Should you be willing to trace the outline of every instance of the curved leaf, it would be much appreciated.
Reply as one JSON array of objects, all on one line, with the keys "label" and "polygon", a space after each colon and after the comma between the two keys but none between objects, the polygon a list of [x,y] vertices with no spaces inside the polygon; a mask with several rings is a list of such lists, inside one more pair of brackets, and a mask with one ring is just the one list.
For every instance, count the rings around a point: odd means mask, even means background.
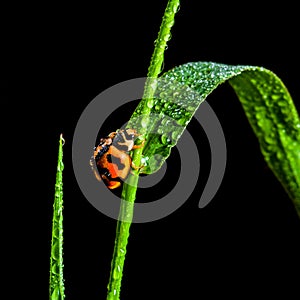
[{"label": "curved leaf", "polygon": [[[177,67],[163,74],[161,78],[155,82],[157,87],[155,97],[151,103],[151,122],[147,129],[146,142],[143,153],[145,166],[145,173],[152,173],[158,170],[169,155],[171,148],[175,145],[199,106],[217,86],[228,80],[230,84],[234,89],[242,105],[248,119],[258,139],[262,153],[266,161],[293,200],[300,216],[300,120],[292,99],[287,89],[279,78],[271,71],[261,67],[238,65],[234,66],[209,62],[192,62]],[[140,102],[131,119],[132,126],[144,123],[138,118],[144,118],[140,114]]]}]

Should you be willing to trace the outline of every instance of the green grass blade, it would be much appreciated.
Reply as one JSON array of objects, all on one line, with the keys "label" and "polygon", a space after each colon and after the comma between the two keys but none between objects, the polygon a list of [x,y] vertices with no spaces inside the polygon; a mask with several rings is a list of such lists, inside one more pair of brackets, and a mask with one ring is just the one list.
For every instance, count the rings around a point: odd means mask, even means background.
[{"label": "green grass blade", "polygon": [[[247,117],[258,139],[264,158],[291,198],[300,217],[300,120],[292,99],[287,89],[281,80],[271,71],[261,67],[238,65],[234,66],[209,62],[194,62],[181,65],[163,74],[161,83],[159,83],[151,111],[156,117],[152,118],[152,128],[156,127],[154,135],[149,134],[143,153],[145,160],[153,158],[146,168],[147,174],[157,171],[170,154],[171,149],[177,142],[185,128],[200,105],[213,90],[226,81],[228,81],[234,89],[243,107]],[[139,110],[138,106],[132,117],[137,118]]]},{"label": "green grass blade", "polygon": [[290,198],[292,199],[300,218],[300,124],[299,117],[290,94],[280,79],[275,74],[268,70],[263,69],[259,69],[254,72],[245,72],[236,78],[230,79],[230,83],[236,92],[241,102],[247,117],[257,137],[260,144],[261,151],[268,165],[285,189]]},{"label": "green grass blade", "polygon": [[62,300],[65,298],[64,289],[63,266],[63,203],[63,167],[64,169],[63,160],[63,148],[64,140],[61,134],[60,136],[59,143],[58,160],[56,177],[55,192],[53,211],[52,234],[51,248],[50,265],[50,272],[49,295],[49,300]]},{"label": "green grass blade", "polygon": [[[107,300],[115,300],[120,299],[121,280],[122,280],[125,257],[128,240],[131,221],[133,214],[133,204],[135,200],[138,180],[138,171],[134,171],[129,175],[128,184],[124,183],[122,194],[122,199],[123,199],[120,210],[120,217],[117,226],[114,251],[111,265],[110,280],[109,278]],[[153,102],[153,98],[156,88],[154,84],[156,79],[161,72],[166,46],[171,36],[171,29],[174,23],[174,19],[179,6],[180,0],[169,0],[165,10],[153,53],[148,70],[147,76],[149,80],[146,82],[144,92],[143,98],[140,105],[140,112],[143,117],[142,123],[145,125],[143,130],[141,125],[139,131],[142,139],[146,131],[146,124],[150,122],[148,116],[151,111],[151,106],[148,104]],[[136,149],[132,155],[133,164],[139,167],[142,157],[142,149]]]}]

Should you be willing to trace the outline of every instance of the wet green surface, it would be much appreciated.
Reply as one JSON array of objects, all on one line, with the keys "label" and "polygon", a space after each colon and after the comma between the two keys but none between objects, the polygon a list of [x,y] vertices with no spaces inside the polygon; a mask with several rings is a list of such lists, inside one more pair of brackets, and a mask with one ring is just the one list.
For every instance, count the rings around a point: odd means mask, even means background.
[{"label": "wet green surface", "polygon": [[146,127],[146,142],[143,153],[144,173],[152,173],[158,170],[169,155],[172,147],[176,144],[185,128],[200,105],[215,88],[226,81],[230,83],[242,104],[246,115],[258,139],[262,153],[269,166],[275,174],[293,200],[297,210],[300,212],[300,124],[299,117],[290,94],[281,80],[271,71],[261,67],[247,66],[234,66],[209,62],[194,62],[179,66],[165,73],[156,83],[157,88],[154,99],[151,101],[150,122],[141,122],[142,118],[140,104],[135,111],[132,117],[132,126],[139,128],[139,126]]}]

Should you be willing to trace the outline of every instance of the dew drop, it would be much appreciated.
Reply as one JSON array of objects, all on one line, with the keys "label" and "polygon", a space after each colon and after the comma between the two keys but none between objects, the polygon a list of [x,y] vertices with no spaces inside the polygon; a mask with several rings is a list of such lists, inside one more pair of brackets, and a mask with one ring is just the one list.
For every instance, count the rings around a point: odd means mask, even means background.
[{"label": "dew drop", "polygon": [[55,191],[55,198],[60,198],[61,194],[60,191]]},{"label": "dew drop", "polygon": [[163,134],[161,137],[161,141],[163,144],[167,144],[169,141],[169,137],[168,139],[167,135]]},{"label": "dew drop", "polygon": [[113,273],[113,277],[115,280],[119,278],[120,276],[120,272],[116,269],[114,269]]},{"label": "dew drop", "polygon": [[270,145],[273,144],[275,144],[275,140],[274,135],[269,135],[267,136],[266,136],[264,140],[266,140],[264,141]]},{"label": "dew drop", "polygon": [[164,99],[169,95],[165,92],[161,92],[159,95],[159,97],[162,99]]},{"label": "dew drop", "polygon": [[52,248],[51,254],[53,259],[58,260],[59,256],[59,244],[57,240],[53,245]]},{"label": "dew drop", "polygon": [[143,165],[147,165],[149,158],[148,156],[145,156],[141,158],[141,162]]},{"label": "dew drop", "polygon": [[[51,271],[52,273],[58,275],[59,274],[58,265],[56,262],[53,266],[52,264]],[[57,280],[56,277],[53,276],[54,281]]]},{"label": "dew drop", "polygon": [[178,138],[178,133],[175,131],[173,131],[172,134],[172,139],[176,141]]},{"label": "dew drop", "polygon": [[148,99],[147,103],[147,107],[151,109],[152,108],[154,104],[154,100],[152,99]]},{"label": "dew drop", "polygon": [[187,109],[188,111],[192,112],[196,109],[192,106],[188,106]]},{"label": "dew drop", "polygon": [[169,103],[167,101],[164,105],[164,108],[168,109],[169,107]]},{"label": "dew drop", "polygon": [[180,118],[182,119],[177,120],[177,123],[182,126],[186,125],[187,121],[185,118]]},{"label": "dew drop", "polygon": [[281,94],[272,94],[271,97],[274,101],[278,101],[282,96]]},{"label": "dew drop", "polygon": [[161,123],[164,125],[168,125],[169,122],[170,124],[170,120],[166,118],[164,118]]},{"label": "dew drop", "polygon": [[181,94],[177,91],[176,90],[173,94],[173,97],[176,98]]},{"label": "dew drop", "polygon": [[163,134],[163,130],[160,128],[158,128],[157,131],[158,134],[162,135]]},{"label": "dew drop", "polygon": [[51,295],[51,299],[58,299],[56,300],[60,299],[59,286],[56,286]]},{"label": "dew drop", "polygon": [[148,123],[148,118],[147,117],[143,117],[141,121],[141,124],[143,128],[146,128]]},{"label": "dew drop", "polygon": [[283,157],[283,156],[282,152],[278,151],[277,150],[276,155],[277,159],[281,160]]}]

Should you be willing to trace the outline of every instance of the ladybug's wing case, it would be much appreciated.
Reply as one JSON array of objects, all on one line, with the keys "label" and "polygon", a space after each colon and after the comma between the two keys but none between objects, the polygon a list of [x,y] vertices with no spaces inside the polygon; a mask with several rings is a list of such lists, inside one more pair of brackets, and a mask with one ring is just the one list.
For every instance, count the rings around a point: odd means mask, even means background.
[{"label": "ladybug's wing case", "polygon": [[107,153],[106,157],[109,164],[109,169],[110,173],[112,168],[113,169],[113,173],[118,177],[122,179],[126,178],[131,168],[131,160],[130,156],[126,153],[121,151],[115,147],[113,145]]},{"label": "ladybug's wing case", "polygon": [[121,151],[112,145],[107,152],[97,161],[97,165],[101,174],[109,170],[110,176],[112,179],[118,177],[124,179],[127,175],[130,169],[131,164],[131,160],[130,156],[126,153]]},{"label": "ladybug's wing case", "polygon": [[101,178],[107,186],[111,189],[118,187],[121,183],[122,179],[124,180],[127,176],[130,170],[131,166],[131,160],[130,156],[126,153],[118,149],[111,144],[109,148],[105,153],[104,151],[95,153],[95,159],[97,170],[92,165],[94,173],[96,177],[100,182]]}]

